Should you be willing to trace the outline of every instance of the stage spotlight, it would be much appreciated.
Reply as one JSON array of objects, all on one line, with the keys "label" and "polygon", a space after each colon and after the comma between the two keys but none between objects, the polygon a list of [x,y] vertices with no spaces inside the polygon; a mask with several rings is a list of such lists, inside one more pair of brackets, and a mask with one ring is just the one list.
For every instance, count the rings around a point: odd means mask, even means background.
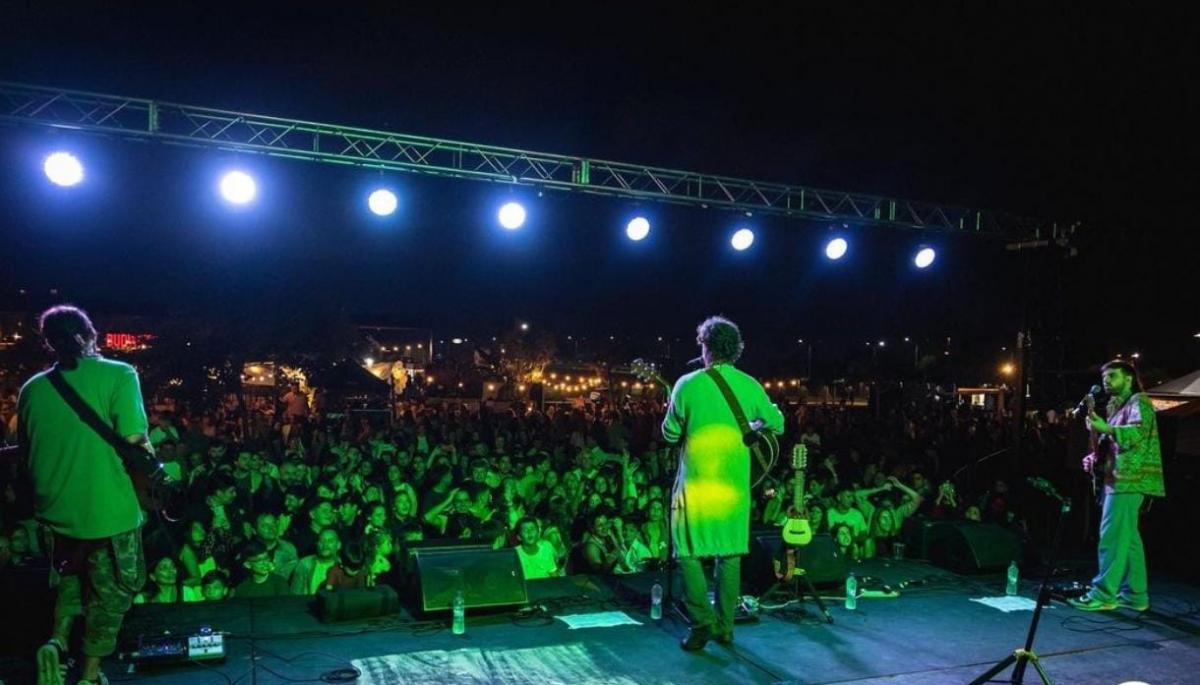
[{"label": "stage spotlight", "polygon": [[840,237],[832,239],[828,242],[825,248],[825,254],[829,260],[837,260],[844,256],[848,249],[848,244],[846,240]]},{"label": "stage spotlight", "polygon": [[508,230],[514,230],[520,228],[524,223],[526,219],[526,210],[522,205],[516,202],[508,202],[501,207],[498,213],[498,220],[502,227]]},{"label": "stage spotlight", "polygon": [[57,185],[64,187],[70,187],[82,182],[84,173],[82,165],[76,157],[69,153],[60,151],[49,155],[44,162],[44,172],[50,181]]},{"label": "stage spotlight", "polygon": [[752,244],[754,240],[754,232],[748,228],[741,228],[734,233],[731,239],[731,244],[734,249],[738,251],[743,251],[749,248]]},{"label": "stage spotlight", "polygon": [[257,192],[256,182],[250,175],[242,171],[232,171],[225,174],[220,181],[220,191],[225,200],[233,204],[244,205],[254,200]]},{"label": "stage spotlight", "polygon": [[639,241],[647,237],[650,230],[650,223],[645,217],[634,217],[627,225],[626,230],[627,237],[634,241]]},{"label": "stage spotlight", "polygon": [[914,258],[914,263],[917,268],[924,269],[930,266],[935,260],[936,254],[933,248],[927,247],[922,247],[916,254]]},{"label": "stage spotlight", "polygon": [[370,194],[368,198],[368,208],[375,214],[379,216],[388,216],[395,212],[398,205],[398,201],[396,196],[392,191],[385,189],[377,189]]}]

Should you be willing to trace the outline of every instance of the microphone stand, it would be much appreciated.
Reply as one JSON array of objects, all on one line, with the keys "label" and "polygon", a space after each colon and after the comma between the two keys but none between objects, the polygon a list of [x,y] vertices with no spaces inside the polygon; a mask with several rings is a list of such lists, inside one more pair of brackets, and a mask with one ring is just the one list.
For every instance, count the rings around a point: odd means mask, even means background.
[{"label": "microphone stand", "polygon": [[1055,530],[1048,563],[1039,588],[1037,600],[1023,647],[1015,650],[976,679],[971,681],[969,685],[983,685],[991,680],[994,676],[1015,664],[1010,682],[1016,685],[1022,685],[1027,666],[1032,664],[1044,685],[1051,685],[1051,681],[1040,663],[1040,659],[1033,649],[1033,645],[1043,609],[1050,601],[1050,582],[1058,556],[1063,524],[1071,508],[1071,500],[1061,495],[1051,487],[1042,491],[1047,495],[1058,500],[1060,504],[1060,511]]}]

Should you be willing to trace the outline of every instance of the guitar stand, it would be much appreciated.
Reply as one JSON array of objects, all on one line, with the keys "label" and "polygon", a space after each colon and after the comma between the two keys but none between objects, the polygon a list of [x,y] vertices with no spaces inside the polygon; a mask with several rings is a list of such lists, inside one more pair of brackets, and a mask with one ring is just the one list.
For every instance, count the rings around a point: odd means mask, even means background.
[{"label": "guitar stand", "polygon": [[789,602],[796,601],[803,604],[806,594],[814,600],[827,624],[833,624],[834,620],[823,600],[816,590],[804,569],[796,568],[791,580],[780,579],[763,593],[760,597],[760,607],[766,598],[782,590],[786,591]]}]

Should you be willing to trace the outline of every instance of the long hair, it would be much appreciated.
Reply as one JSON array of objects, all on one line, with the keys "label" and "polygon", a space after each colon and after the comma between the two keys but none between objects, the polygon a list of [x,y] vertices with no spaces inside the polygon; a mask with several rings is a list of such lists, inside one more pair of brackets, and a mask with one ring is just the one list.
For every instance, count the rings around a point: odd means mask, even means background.
[{"label": "long hair", "polygon": [[97,333],[90,319],[85,311],[72,305],[65,304],[53,307],[43,312],[39,318],[39,328],[45,344],[64,362],[73,362],[86,353],[97,338]]},{"label": "long hair", "polygon": [[697,328],[697,340],[706,346],[714,362],[725,363],[734,363],[739,359],[743,351],[744,347],[739,328],[733,322],[726,318],[718,315],[710,317],[701,323]]}]

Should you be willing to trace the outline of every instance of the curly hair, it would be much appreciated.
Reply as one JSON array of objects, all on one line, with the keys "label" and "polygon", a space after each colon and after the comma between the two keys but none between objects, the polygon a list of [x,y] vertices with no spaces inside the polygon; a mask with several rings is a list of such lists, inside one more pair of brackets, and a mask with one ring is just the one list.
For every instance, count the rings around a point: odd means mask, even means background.
[{"label": "curly hair", "polygon": [[97,333],[89,317],[83,310],[71,305],[64,304],[53,307],[43,312],[39,318],[39,327],[45,343],[60,357],[69,358],[79,357],[83,354],[88,344],[96,340]]},{"label": "curly hair", "polygon": [[732,363],[737,361],[743,352],[744,346],[738,326],[728,319],[722,316],[712,316],[701,323],[697,328],[697,340],[707,347],[714,362],[721,363]]}]

